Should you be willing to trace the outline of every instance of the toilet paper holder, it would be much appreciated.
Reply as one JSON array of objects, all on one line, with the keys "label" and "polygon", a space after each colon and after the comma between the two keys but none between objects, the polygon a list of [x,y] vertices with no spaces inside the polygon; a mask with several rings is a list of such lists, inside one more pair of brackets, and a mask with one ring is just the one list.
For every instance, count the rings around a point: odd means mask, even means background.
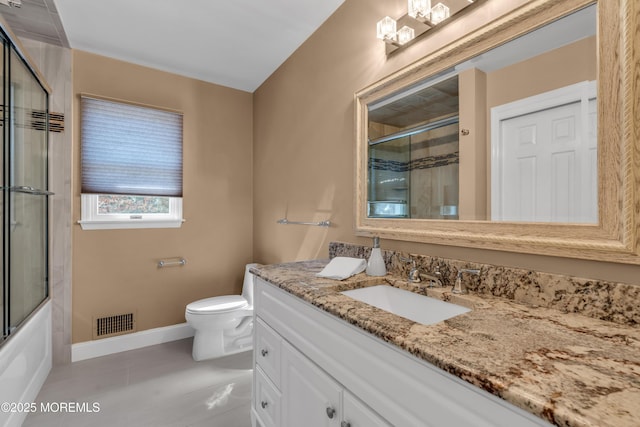
[{"label": "toilet paper holder", "polygon": [[182,266],[186,265],[187,260],[183,258],[179,258],[179,259],[169,261],[165,260],[159,260],[157,264],[158,268],[168,267],[173,266]]}]

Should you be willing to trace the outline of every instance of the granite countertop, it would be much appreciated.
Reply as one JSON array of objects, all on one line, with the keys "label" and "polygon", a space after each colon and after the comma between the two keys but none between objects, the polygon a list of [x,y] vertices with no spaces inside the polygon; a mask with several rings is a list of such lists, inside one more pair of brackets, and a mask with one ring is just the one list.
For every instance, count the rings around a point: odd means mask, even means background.
[{"label": "granite countertop", "polygon": [[[362,273],[343,281],[319,278],[315,275],[327,264],[328,260],[307,261],[262,266],[253,270],[255,274],[286,291],[448,372],[552,423],[561,426],[640,426],[640,331],[637,327],[618,324],[577,314],[565,313],[554,309],[524,305],[500,297],[473,294],[459,295],[451,294],[447,288],[426,288],[424,284],[413,284],[397,276],[369,277]],[[347,297],[341,291],[377,284],[383,282],[471,308],[469,312],[432,325],[423,325]]]}]

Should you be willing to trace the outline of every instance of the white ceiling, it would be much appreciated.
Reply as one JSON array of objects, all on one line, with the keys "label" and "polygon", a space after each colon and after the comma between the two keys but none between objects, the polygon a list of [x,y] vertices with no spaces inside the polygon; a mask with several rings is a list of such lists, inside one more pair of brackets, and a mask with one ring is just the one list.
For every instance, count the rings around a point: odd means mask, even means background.
[{"label": "white ceiling", "polygon": [[253,93],[345,0],[94,0],[53,0],[71,48],[90,52],[194,78]]}]

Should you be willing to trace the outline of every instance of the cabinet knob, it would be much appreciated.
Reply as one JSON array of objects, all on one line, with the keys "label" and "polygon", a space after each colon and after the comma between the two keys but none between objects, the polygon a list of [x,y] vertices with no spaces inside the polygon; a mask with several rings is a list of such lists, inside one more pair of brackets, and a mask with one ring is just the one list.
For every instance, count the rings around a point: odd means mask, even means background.
[{"label": "cabinet knob", "polygon": [[351,427],[351,424],[350,423],[346,421],[342,421],[340,427]]},{"label": "cabinet knob", "polygon": [[336,412],[334,408],[330,407],[327,407],[326,409],[326,413],[328,417],[328,418],[333,419],[334,416]]},{"label": "cabinet knob", "polygon": [[261,406],[263,409],[267,408],[268,404],[268,402],[266,401],[261,401]]},{"label": "cabinet knob", "polygon": [[261,355],[264,357],[266,357],[268,354],[268,350],[266,349],[262,349],[261,351]]}]

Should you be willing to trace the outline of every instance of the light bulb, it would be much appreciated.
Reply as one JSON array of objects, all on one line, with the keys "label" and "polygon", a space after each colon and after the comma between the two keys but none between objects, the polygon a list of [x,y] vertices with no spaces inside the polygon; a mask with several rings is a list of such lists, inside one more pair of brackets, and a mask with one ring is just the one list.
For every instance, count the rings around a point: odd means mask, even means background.
[{"label": "light bulb", "polygon": [[428,18],[431,10],[431,0],[408,0],[408,15],[416,19],[422,20]]},{"label": "light bulb", "polygon": [[406,26],[404,26],[397,32],[398,42],[401,46],[412,40],[415,36],[415,32],[413,28]]},{"label": "light bulb", "polygon": [[431,17],[430,21],[435,25],[445,20],[450,17],[450,9],[442,3],[437,3],[431,10]]},{"label": "light bulb", "polygon": [[377,38],[384,40],[394,40],[395,42],[396,36],[396,21],[387,16],[381,20],[377,23]]}]

